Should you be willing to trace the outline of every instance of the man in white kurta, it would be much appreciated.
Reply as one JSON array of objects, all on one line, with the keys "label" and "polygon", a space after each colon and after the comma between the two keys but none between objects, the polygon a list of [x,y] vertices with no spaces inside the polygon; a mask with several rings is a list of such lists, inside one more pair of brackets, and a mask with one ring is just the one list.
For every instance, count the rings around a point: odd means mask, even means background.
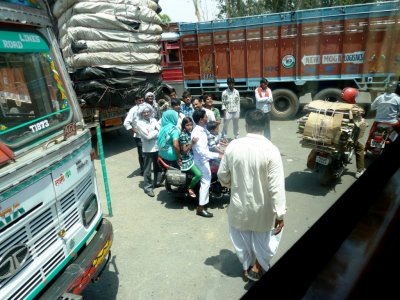
[{"label": "man in white kurta", "polygon": [[248,133],[245,137],[233,140],[226,149],[219,168],[218,177],[222,185],[231,188],[231,197],[228,212],[228,219],[230,236],[239,259],[243,266],[244,276],[255,281],[259,279],[264,271],[269,270],[269,262],[276,252],[281,236],[281,231],[284,225],[283,218],[286,212],[286,203],[283,166],[279,149],[263,136],[263,131],[265,124],[265,114],[260,110],[253,110],[246,115],[246,129]]}]

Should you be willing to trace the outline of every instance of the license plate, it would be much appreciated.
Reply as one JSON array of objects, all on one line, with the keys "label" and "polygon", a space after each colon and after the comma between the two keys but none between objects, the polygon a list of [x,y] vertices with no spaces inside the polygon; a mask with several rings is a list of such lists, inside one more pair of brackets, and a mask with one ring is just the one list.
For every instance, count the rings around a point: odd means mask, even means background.
[{"label": "license plate", "polygon": [[320,156],[316,156],[316,162],[320,164],[325,165],[325,166],[328,165],[330,161],[329,158],[324,157]]},{"label": "license plate", "polygon": [[385,146],[385,142],[383,141],[384,142],[379,142],[379,143],[372,139],[371,142],[371,147],[380,148],[384,148]]}]

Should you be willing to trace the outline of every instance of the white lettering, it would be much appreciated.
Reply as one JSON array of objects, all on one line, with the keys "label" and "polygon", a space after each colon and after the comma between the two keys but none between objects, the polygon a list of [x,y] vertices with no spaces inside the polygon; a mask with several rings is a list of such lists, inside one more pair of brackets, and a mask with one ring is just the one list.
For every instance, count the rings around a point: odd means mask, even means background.
[{"label": "white lettering", "polygon": [[356,52],[352,53],[349,53],[345,54],[345,63],[348,63],[359,64],[364,62],[364,52]]},{"label": "white lettering", "polygon": [[40,40],[38,36],[29,34],[19,34],[20,41],[25,42],[41,43],[40,42]]},{"label": "white lettering", "polygon": [[18,41],[3,40],[2,43],[3,41],[3,46],[4,48],[15,49],[22,49],[23,47],[23,46],[22,42]]},{"label": "white lettering", "polygon": [[332,54],[330,55],[323,55],[322,62],[324,64],[332,64],[341,63],[342,59],[342,55],[340,54]]},{"label": "white lettering", "polygon": [[301,60],[304,66],[305,65],[311,65],[320,64],[320,56],[318,55],[312,55],[308,56],[303,56],[302,60]]},{"label": "white lettering", "polygon": [[48,120],[44,120],[44,121],[39,122],[28,127],[30,128],[32,132],[36,132],[46,128],[47,127],[49,127],[49,123]]}]

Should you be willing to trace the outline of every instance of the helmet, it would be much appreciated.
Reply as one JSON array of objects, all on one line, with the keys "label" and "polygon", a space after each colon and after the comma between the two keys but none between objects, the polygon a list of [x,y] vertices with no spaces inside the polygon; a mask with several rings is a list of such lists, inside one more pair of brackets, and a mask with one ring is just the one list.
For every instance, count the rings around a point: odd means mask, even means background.
[{"label": "helmet", "polygon": [[356,102],[355,100],[359,93],[359,92],[357,89],[349,87],[342,89],[342,91],[341,96],[342,100],[350,104],[355,104]]}]

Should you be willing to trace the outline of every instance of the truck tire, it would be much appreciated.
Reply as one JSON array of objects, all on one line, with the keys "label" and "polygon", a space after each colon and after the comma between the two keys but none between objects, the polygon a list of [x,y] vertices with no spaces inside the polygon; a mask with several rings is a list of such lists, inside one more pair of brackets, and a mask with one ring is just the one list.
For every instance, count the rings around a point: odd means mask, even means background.
[{"label": "truck tire", "polygon": [[290,119],[294,117],[298,111],[299,107],[299,100],[296,94],[290,90],[286,89],[277,89],[272,92],[273,96],[273,103],[271,113],[273,119],[278,120],[286,120]]},{"label": "truck tire", "polygon": [[313,98],[313,100],[326,100],[330,102],[336,102],[340,101],[341,97],[341,90],[336,88],[327,88],[318,92]]}]

